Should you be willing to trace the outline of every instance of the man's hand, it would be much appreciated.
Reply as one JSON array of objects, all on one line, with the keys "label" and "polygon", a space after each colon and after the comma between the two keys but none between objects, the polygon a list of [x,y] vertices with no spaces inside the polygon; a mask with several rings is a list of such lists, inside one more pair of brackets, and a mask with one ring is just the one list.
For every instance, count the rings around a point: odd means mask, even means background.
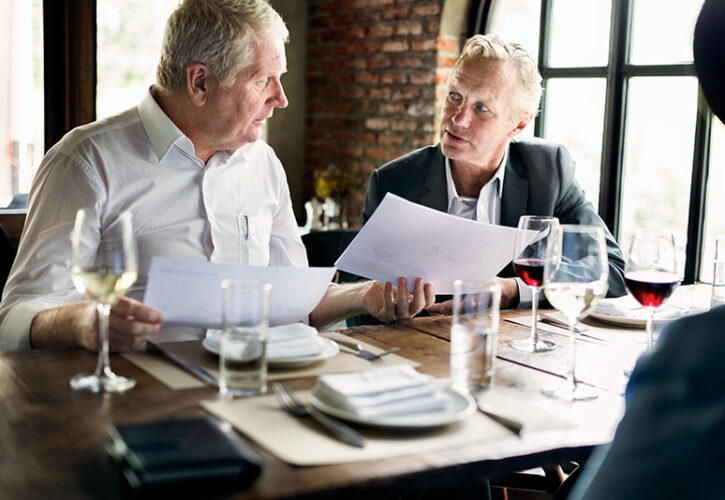
[{"label": "man's hand", "polygon": [[[494,277],[488,284],[496,284],[500,286],[502,291],[500,307],[503,309],[510,308],[514,308],[518,305],[519,301],[518,286],[515,279],[511,278],[504,278]],[[425,309],[431,314],[448,315],[452,314],[453,300],[448,300],[444,302],[433,304]]]},{"label": "man's hand", "polygon": [[362,298],[363,304],[370,314],[382,321],[387,323],[413,317],[425,308],[432,306],[435,299],[435,293],[431,284],[424,284],[422,277],[415,280],[413,295],[407,292],[407,280],[401,277],[398,281],[397,290],[390,282],[384,283],[372,281]]},{"label": "man's hand", "polygon": [[[93,351],[99,350],[98,315],[95,303],[85,301],[70,304],[38,313],[32,323],[30,333],[30,340],[32,348],[58,349],[62,348],[81,347]],[[160,329],[163,319],[160,313],[133,299],[123,297],[112,307],[109,322],[109,347],[111,351],[128,351],[142,347],[149,338]]]},{"label": "man's hand", "polygon": [[519,297],[518,286],[514,278],[506,278],[494,277],[488,284],[496,284],[500,286],[502,291],[500,307],[503,309],[516,308],[519,303]]}]

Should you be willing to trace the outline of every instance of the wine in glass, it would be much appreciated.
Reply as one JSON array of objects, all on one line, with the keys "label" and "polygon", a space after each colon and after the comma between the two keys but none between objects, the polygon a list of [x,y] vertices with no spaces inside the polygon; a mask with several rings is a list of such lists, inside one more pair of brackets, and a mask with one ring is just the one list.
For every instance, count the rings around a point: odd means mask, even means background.
[{"label": "wine in glass", "polygon": [[136,244],[130,212],[123,212],[109,228],[100,240],[98,236],[99,231],[97,219],[90,217],[89,209],[81,209],[77,212],[72,240],[73,255],[71,272],[73,282],[77,290],[96,302],[99,330],[98,357],[95,373],[77,375],[70,380],[70,384],[73,389],[95,392],[122,392],[131,388],[137,383],[134,379],[115,374],[110,368],[108,335],[110,308],[130,289],[137,279],[137,261]]},{"label": "wine in glass", "polygon": [[647,350],[653,346],[653,320],[656,309],[669,298],[678,285],[680,280],[677,270],[676,248],[673,233],[653,230],[637,230],[632,240],[625,269],[625,283],[632,296],[648,311],[646,323],[647,341]]},{"label": "wine in glass", "polygon": [[592,399],[597,397],[596,391],[589,387],[580,385],[576,377],[576,324],[591,311],[597,302],[606,295],[608,288],[608,256],[605,238],[602,229],[594,226],[574,225],[561,225],[553,230],[547,246],[547,256],[544,272],[544,292],[549,302],[558,310],[564,314],[569,327],[570,355],[565,385],[555,388],[542,390],[544,394],[570,401]]},{"label": "wine in glass", "polygon": [[[511,347],[524,352],[542,352],[554,350],[557,346],[552,342],[539,339],[537,325],[537,312],[539,296],[539,292],[543,284],[544,266],[546,259],[546,253],[547,243],[553,229],[559,226],[557,217],[524,215],[520,217],[518,224],[519,231],[515,239],[513,255],[513,266],[516,274],[532,291],[532,320],[529,338],[523,339],[517,339],[511,342]],[[532,231],[538,234],[532,240],[531,235]]]}]

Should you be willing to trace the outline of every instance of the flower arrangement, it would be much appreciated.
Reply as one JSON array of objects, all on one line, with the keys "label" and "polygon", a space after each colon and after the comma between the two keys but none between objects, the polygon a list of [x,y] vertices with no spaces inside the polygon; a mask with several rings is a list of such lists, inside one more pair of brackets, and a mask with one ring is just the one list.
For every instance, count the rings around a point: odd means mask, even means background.
[{"label": "flower arrangement", "polygon": [[349,194],[360,186],[361,182],[361,177],[358,172],[350,170],[343,170],[338,167],[336,163],[332,162],[324,169],[313,171],[314,189],[316,197],[321,200],[332,198],[345,199]]}]

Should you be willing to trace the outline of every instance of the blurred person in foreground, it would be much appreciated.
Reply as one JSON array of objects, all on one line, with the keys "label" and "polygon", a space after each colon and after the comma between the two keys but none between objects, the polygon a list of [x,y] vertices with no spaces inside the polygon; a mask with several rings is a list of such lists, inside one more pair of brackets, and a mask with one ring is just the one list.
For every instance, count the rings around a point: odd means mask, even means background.
[{"label": "blurred person in foreground", "polygon": [[[307,266],[307,257],[293,213],[285,173],[273,150],[260,138],[265,121],[272,116],[274,108],[285,108],[288,103],[279,78],[286,70],[285,44],[289,33],[279,14],[263,0],[185,0],[168,19],[156,81],[139,105],[118,115],[74,129],[46,154],[30,191],[28,215],[18,253],[0,305],[0,349],[83,347],[94,351],[98,348],[97,317],[94,306],[72,287],[70,269],[71,253],[70,236],[77,209],[87,206],[94,217],[99,245],[117,222],[118,215],[125,210],[132,211],[139,252],[139,275],[137,286],[111,310],[109,344],[114,351],[141,348],[150,337],[159,342],[202,338],[204,330],[163,326],[162,314],[138,302],[144,291],[151,259],[154,255],[252,265]],[[372,281],[342,286],[332,285],[308,319],[313,326],[323,326],[355,314],[368,313],[386,322],[412,316],[434,300],[432,288],[418,279],[411,295],[403,279],[396,286]]]},{"label": "blurred person in foreground", "polygon": [[[576,499],[712,499],[725,497],[725,384],[725,305],[705,313],[681,319],[666,325],[655,347],[639,359],[626,389],[626,410],[611,444],[599,448],[586,465],[569,498]],[[725,122],[725,3],[720,0],[706,0],[696,23],[694,41],[694,59],[700,86],[711,108],[720,120]]]},{"label": "blurred person in foreground", "polygon": [[[476,35],[467,41],[449,76],[441,120],[438,145],[421,148],[388,163],[372,173],[365,198],[363,220],[367,222],[388,192],[431,208],[485,223],[516,227],[521,215],[556,216],[562,224],[587,224],[601,227],[606,235],[610,264],[609,297],[626,294],[623,278],[624,261],[619,247],[575,180],[574,163],[565,147],[538,139],[516,139],[537,113],[542,91],[540,74],[534,61],[520,45],[507,42],[495,35]],[[515,276],[512,266],[507,266],[496,279],[502,287],[502,307],[529,307],[532,293],[525,284]],[[432,312],[448,312],[449,306],[440,304],[427,309]]]}]

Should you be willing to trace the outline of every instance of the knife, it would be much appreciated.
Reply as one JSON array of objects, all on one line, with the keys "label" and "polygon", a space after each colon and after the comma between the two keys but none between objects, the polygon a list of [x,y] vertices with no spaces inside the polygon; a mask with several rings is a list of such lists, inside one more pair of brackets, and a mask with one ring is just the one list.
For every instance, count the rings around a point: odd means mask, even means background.
[{"label": "knife", "polygon": [[146,344],[150,350],[159,354],[175,363],[208,384],[216,387],[218,386],[217,381],[210,373],[203,368],[187,361],[175,354],[161,347],[159,344],[150,341]]},{"label": "knife", "polygon": [[517,421],[493,411],[476,398],[478,410],[488,417],[502,425],[507,429],[519,437],[523,428],[523,424]]}]

